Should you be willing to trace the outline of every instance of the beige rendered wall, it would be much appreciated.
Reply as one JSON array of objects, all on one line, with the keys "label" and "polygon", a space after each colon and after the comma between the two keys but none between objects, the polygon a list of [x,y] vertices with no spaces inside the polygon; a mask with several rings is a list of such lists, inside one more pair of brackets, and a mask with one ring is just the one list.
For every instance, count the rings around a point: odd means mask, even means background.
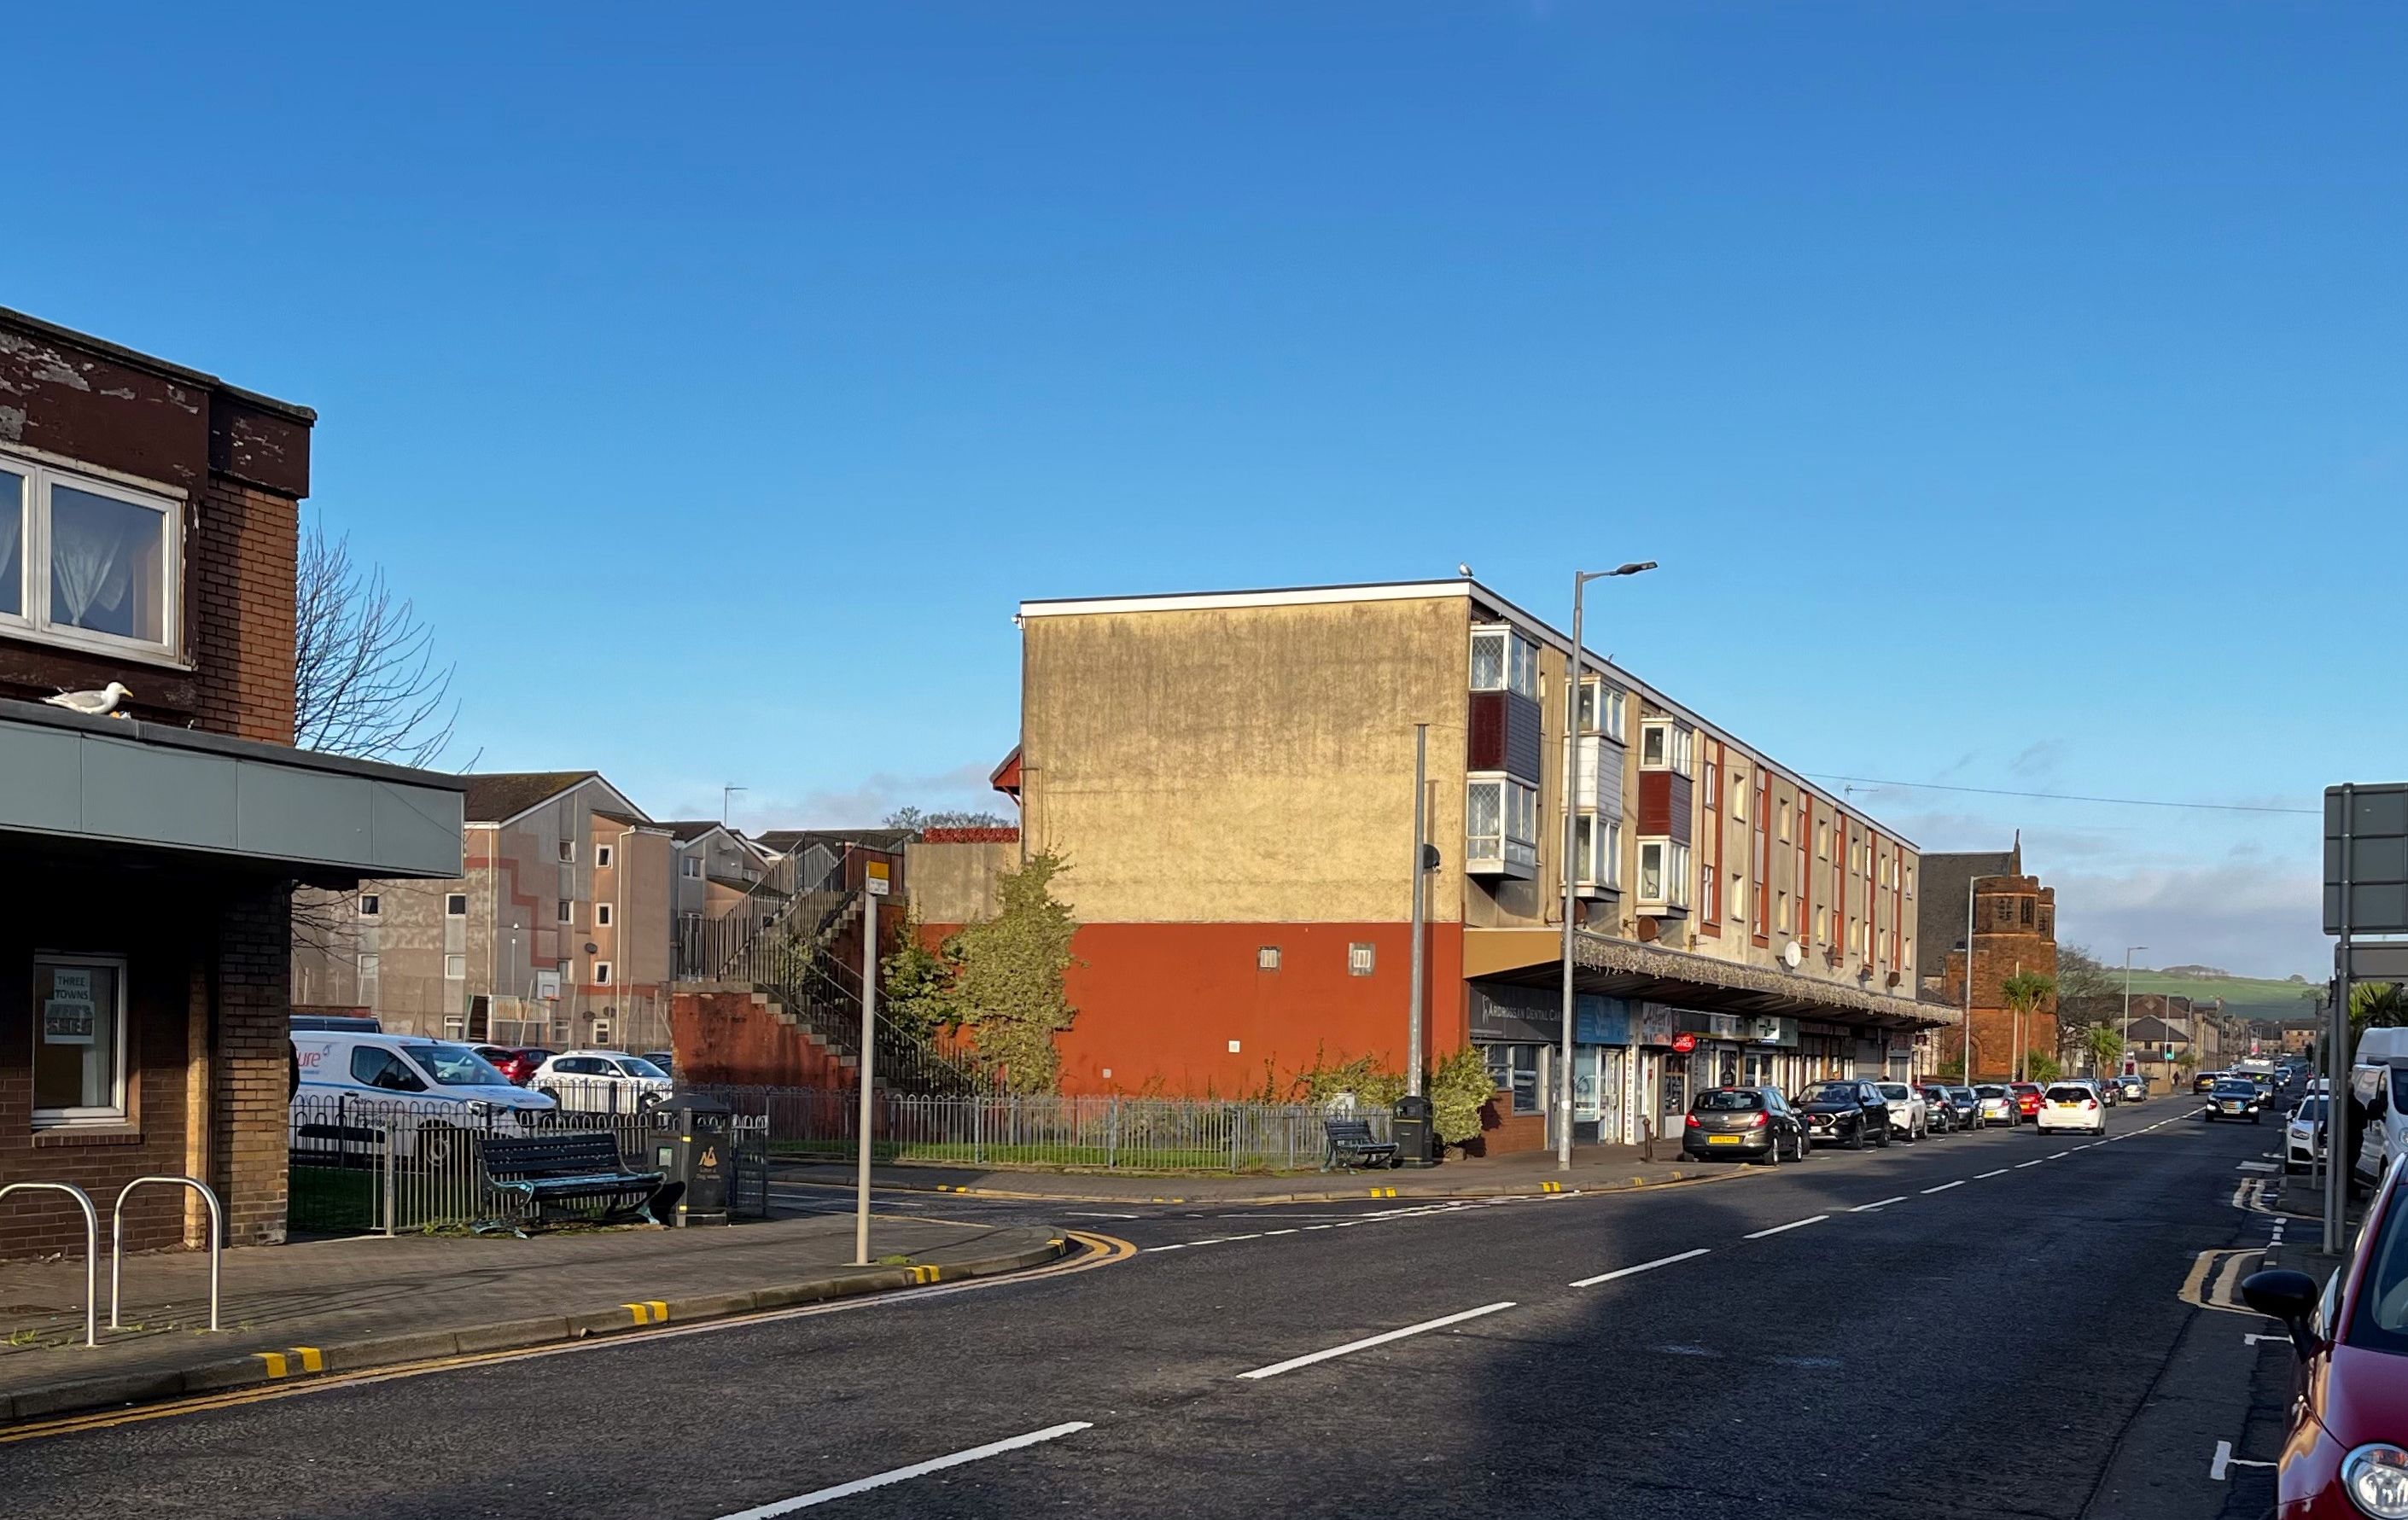
[{"label": "beige rendered wall", "polygon": [[1082,922],[1362,922],[1405,919],[1410,903],[1414,723],[1429,722],[1430,834],[1447,864],[1430,882],[1431,921],[1459,919],[1468,635],[1466,602],[1451,597],[1212,609],[1086,612],[1024,619],[1023,755],[1025,833],[1030,848],[1060,851],[1071,865],[1063,890]]},{"label": "beige rendered wall", "polygon": [[1021,846],[1016,842],[913,842],[906,847],[905,877],[912,907],[921,924],[956,925],[990,919],[998,911],[996,877],[1019,865]]}]

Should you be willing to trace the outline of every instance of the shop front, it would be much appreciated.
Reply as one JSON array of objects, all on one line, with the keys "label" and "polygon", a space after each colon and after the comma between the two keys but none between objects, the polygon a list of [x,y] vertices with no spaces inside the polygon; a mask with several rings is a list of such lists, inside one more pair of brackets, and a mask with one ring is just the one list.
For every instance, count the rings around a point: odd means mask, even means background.
[{"label": "shop front", "polygon": [[[1562,1028],[1560,991],[1537,986],[1470,982],[1470,1038],[1488,1064],[1498,1092],[1492,1106],[1499,1122],[1488,1136],[1491,1151],[1539,1149],[1553,1142],[1549,1100],[1558,1090]],[[1575,999],[1571,1080],[1574,1141],[1619,1140],[1623,1132],[1626,1099],[1625,1054],[1629,1037],[1630,1013],[1622,999],[1584,994]]]}]

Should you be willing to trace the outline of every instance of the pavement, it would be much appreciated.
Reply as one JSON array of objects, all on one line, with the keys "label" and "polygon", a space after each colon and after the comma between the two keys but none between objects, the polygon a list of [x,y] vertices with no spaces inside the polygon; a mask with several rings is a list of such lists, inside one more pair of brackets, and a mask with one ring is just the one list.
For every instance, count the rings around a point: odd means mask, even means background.
[{"label": "pavement", "polygon": [[[1428,1168],[1383,1168],[1293,1173],[1140,1173],[1042,1168],[909,1165],[873,1166],[873,1186],[895,1192],[929,1191],[1004,1198],[1123,1203],[1331,1201],[1365,1197],[1478,1197],[1566,1189],[1591,1191],[1679,1182],[1724,1170],[1723,1166],[1685,1160],[1673,1141],[1659,1147],[1665,1160],[1649,1161],[1641,1146],[1580,1146],[1569,1169],[1559,1169],[1554,1152],[1533,1152],[1453,1161]],[[781,1181],[839,1187],[853,1186],[853,1164],[788,1160],[775,1162],[772,1174]]]},{"label": "pavement", "polygon": [[642,1226],[553,1232],[528,1237],[407,1236],[325,1240],[224,1252],[219,1332],[208,1332],[207,1256],[184,1252],[133,1255],[124,1262],[121,1329],[108,1329],[108,1263],[99,1265],[100,1345],[85,1346],[81,1259],[0,1264],[0,1422],[423,1360],[580,1340],[660,1324],[681,1324],[1032,1267],[1062,1256],[1068,1248],[1058,1231],[1038,1223],[877,1219],[872,1231],[872,1256],[903,1258],[887,1266],[854,1268],[852,1220],[815,1214],[727,1226],[668,1230]]},{"label": "pavement", "polygon": [[[2258,1400],[2289,1353],[2228,1299],[2237,1263],[2263,1255],[2278,1216],[2253,1207],[2265,1134],[2197,1123],[2186,1108],[2160,1101],[2114,1111],[2105,1140],[1997,1130],[1634,1190],[1280,1203],[1237,1199],[1093,1207],[1099,1248],[1049,1269],[367,1377],[334,1376],[203,1405],[165,1406],[2,1442],[15,1505],[93,1516],[630,1516],[749,1520],[820,1508],[843,1516],[1010,1516],[1061,1513],[1693,1516],[1823,1513],[1882,1520],[1971,1514],[2134,1520],[2262,1513],[2271,1481],[2259,1468]],[[1059,1204],[919,1195],[926,1212],[993,1220]]]}]

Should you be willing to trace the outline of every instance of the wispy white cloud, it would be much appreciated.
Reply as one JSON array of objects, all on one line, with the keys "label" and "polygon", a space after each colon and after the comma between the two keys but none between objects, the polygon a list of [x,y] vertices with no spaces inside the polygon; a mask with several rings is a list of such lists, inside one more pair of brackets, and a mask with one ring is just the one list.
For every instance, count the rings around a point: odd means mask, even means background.
[{"label": "wispy white cloud", "polygon": [[[775,828],[869,826],[907,804],[928,810],[984,810],[1010,815],[1010,800],[990,790],[991,761],[970,761],[941,770],[922,773],[876,772],[850,785],[788,791],[767,787],[738,795],[730,808],[729,822],[740,828],[754,832]],[[658,815],[673,817],[718,817],[722,804],[718,791],[696,789],[681,796],[680,808]]]},{"label": "wispy white cloud", "polygon": [[2117,869],[2081,866],[2046,878],[2057,888],[2059,940],[2086,944],[2103,960],[2120,960],[2124,945],[2147,945],[2138,961],[2146,965],[2207,964],[2243,975],[2281,977],[2299,972],[2319,981],[2330,959],[2330,942],[2321,931],[2317,875],[2296,864],[2252,857],[2175,866],[2146,865]]}]

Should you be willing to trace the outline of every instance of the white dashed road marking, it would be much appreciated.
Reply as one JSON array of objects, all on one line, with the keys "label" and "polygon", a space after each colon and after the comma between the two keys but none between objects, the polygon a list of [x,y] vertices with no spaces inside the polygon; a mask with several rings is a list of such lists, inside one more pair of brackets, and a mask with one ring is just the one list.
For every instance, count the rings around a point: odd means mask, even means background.
[{"label": "white dashed road marking", "polygon": [[1273,1364],[1240,1374],[1243,1380],[1262,1380],[1352,1353],[1458,1324],[1515,1307],[1514,1303],[1508,1301],[1495,1303],[1414,1325]]},{"label": "white dashed road marking", "polygon": [[1574,1281],[1570,1285],[1575,1287],[1586,1287],[1647,1271],[1709,1254],[1709,1248],[1698,1248],[1637,1265]]},{"label": "white dashed road marking", "polygon": [[1864,1205],[1856,1206],[1850,1211],[1857,1212],[1876,1211],[1900,1201],[1905,1201],[1905,1196],[1898,1196]]},{"label": "white dashed road marking", "polygon": [[1757,1240],[1828,1220],[1830,1216],[1827,1214],[1818,1214],[1748,1234],[1743,1239]]},{"label": "white dashed road marking", "polygon": [[1069,1422],[980,1446],[724,1516],[721,1520],[767,1520],[873,1489],[1057,1439],[1092,1427],[1091,1422]]},{"label": "white dashed road marking", "polygon": [[2003,1168],[1977,1174],[1975,1181],[2004,1175],[2010,1169]]},{"label": "white dashed road marking", "polygon": [[1921,1190],[1923,1194],[1928,1195],[1935,1194],[1964,1185],[1965,1178]]}]

